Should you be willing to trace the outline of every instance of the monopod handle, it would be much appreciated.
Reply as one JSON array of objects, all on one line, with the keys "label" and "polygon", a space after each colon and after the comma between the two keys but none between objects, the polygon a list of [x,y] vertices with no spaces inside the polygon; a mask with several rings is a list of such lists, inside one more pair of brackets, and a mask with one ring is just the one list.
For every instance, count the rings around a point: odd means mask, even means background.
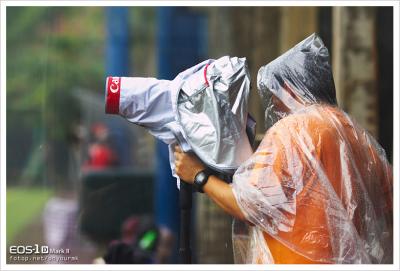
[{"label": "monopod handle", "polygon": [[190,243],[191,221],[192,197],[192,186],[184,181],[180,181],[180,193],[179,191],[180,200],[180,249],[179,247],[180,262],[184,264],[191,264],[191,248]]}]

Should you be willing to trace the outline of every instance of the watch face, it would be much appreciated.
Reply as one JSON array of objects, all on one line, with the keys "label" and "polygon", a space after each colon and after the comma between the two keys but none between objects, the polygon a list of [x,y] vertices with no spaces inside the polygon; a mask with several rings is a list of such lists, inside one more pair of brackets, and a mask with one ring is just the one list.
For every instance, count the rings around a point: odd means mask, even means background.
[{"label": "watch face", "polygon": [[194,185],[199,192],[203,193],[203,187],[207,181],[209,176],[205,171],[200,171],[196,176],[194,181]]}]

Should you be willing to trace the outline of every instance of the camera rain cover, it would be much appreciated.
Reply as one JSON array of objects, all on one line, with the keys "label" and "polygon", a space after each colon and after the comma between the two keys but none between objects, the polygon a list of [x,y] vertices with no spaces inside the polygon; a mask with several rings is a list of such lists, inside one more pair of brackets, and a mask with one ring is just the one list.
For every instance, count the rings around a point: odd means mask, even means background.
[{"label": "camera rain cover", "polygon": [[131,122],[144,127],[153,135],[168,144],[170,149],[170,164],[174,174],[173,146],[179,144],[184,152],[193,151],[206,165],[215,170],[222,173],[232,174],[251,154],[252,150],[249,139],[246,133],[246,127],[254,132],[255,124],[248,116],[247,106],[250,89],[250,79],[246,59],[234,57],[225,56],[215,60],[209,59],[182,72],[172,81],[153,78],[133,77],[108,77],[106,81],[106,113],[120,115]]}]

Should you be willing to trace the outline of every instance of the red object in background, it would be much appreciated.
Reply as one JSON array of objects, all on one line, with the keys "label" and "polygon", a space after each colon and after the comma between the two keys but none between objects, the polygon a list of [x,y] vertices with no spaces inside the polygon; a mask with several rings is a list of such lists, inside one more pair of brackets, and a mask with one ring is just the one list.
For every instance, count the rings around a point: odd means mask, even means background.
[{"label": "red object in background", "polygon": [[109,168],[117,165],[118,161],[117,155],[115,153],[112,149],[107,143],[108,133],[108,128],[104,124],[100,123],[94,123],[91,128],[91,132],[94,138],[94,142],[89,145],[88,152],[88,160],[84,163],[83,168],[85,170],[101,170]]},{"label": "red object in background", "polygon": [[94,143],[96,144],[92,144],[89,148],[89,158],[87,162],[85,163],[84,168],[87,169],[105,169],[111,167],[115,165],[117,161],[116,156],[112,150],[112,149],[107,146],[103,144],[102,144]]}]

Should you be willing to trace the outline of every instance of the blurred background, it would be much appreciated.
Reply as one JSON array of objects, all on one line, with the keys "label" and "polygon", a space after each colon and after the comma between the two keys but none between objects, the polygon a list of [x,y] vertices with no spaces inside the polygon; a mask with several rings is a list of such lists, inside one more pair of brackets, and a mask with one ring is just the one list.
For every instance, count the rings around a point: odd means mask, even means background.
[{"label": "blurred background", "polygon": [[[139,76],[172,79],[181,71],[209,58],[218,58],[224,55],[247,57],[252,77],[252,91],[249,108],[257,123],[258,139],[264,134],[264,114],[255,83],[257,70],[314,32],[320,35],[330,51],[339,105],[376,137],[392,160],[393,127],[393,9],[389,7],[41,7],[7,7],[7,64],[7,164],[6,233],[7,245],[46,245],[51,248],[70,249],[69,254],[45,260],[41,259],[23,261],[7,256],[8,263],[178,263],[177,248],[179,227],[178,192],[170,171],[167,147],[139,127],[129,123],[118,116],[107,116],[104,112],[104,88],[106,76]],[[232,220],[203,195],[195,195],[193,218],[193,255],[195,263],[233,263],[231,235]]]}]

